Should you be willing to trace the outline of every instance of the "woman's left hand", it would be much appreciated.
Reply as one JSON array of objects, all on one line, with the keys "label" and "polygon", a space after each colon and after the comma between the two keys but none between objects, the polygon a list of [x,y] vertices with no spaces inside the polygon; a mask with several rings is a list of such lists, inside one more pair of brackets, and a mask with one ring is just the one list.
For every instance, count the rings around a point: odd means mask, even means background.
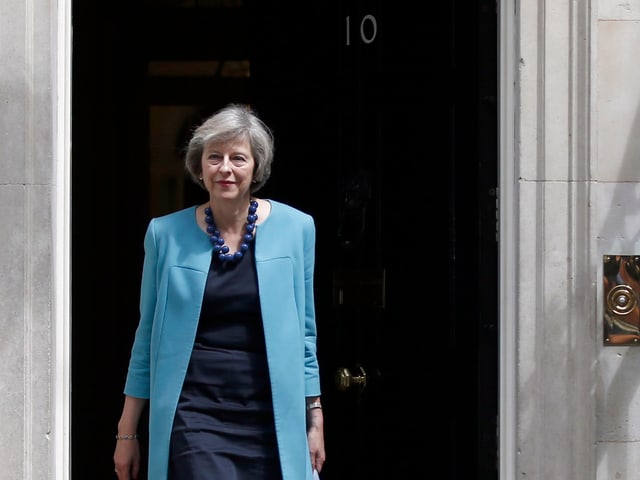
[{"label": "woman's left hand", "polygon": [[323,421],[323,413],[321,408],[316,408],[308,411],[308,417],[307,434],[309,446],[310,457],[312,468],[321,473],[326,457],[324,444]]}]

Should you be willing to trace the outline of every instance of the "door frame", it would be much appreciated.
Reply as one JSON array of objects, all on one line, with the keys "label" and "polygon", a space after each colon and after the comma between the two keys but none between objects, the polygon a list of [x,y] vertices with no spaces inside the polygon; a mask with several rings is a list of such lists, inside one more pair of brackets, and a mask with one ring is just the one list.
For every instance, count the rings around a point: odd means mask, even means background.
[{"label": "door frame", "polygon": [[55,14],[57,18],[56,31],[51,34],[55,43],[52,47],[55,57],[55,76],[52,80],[57,103],[53,104],[55,184],[53,191],[52,208],[53,298],[51,350],[52,354],[52,378],[50,382],[52,389],[52,429],[53,435],[51,459],[54,480],[70,480],[71,382],[71,318],[70,314],[71,296],[71,123],[71,77],[72,55],[71,0],[57,0]]},{"label": "door frame", "polygon": [[517,341],[514,321],[502,321],[506,319],[517,319],[516,312],[517,220],[516,164],[515,121],[518,112],[515,93],[517,65],[516,48],[518,35],[515,0],[499,0],[498,37],[498,113],[499,117],[498,134],[498,183],[499,187],[498,214],[499,239],[498,252],[498,268],[499,284],[498,295],[499,351],[499,375],[498,418],[499,434],[498,444],[499,458],[499,479],[516,478],[516,435],[517,405],[516,401],[517,385],[516,367],[517,363],[516,349]]},{"label": "door frame", "polygon": [[[54,33],[56,64],[55,76],[52,80],[57,102],[54,106],[54,163],[56,184],[54,188],[53,209],[53,295],[54,299],[52,337],[51,342],[53,370],[51,378],[53,431],[52,453],[53,477],[57,480],[68,480],[70,476],[70,445],[71,337],[70,295],[71,291],[70,265],[71,253],[71,68],[72,60],[71,37],[71,0],[59,0],[56,5],[57,29]],[[499,24],[498,35],[499,63],[498,81],[499,85],[499,226],[499,328],[499,448],[500,478],[511,478],[515,477],[516,407],[515,330],[513,322],[504,322],[500,319],[516,317],[515,287],[517,251],[515,169],[515,129],[513,120],[517,112],[515,89],[516,61],[515,40],[517,36],[515,6],[515,0],[498,0]]]}]

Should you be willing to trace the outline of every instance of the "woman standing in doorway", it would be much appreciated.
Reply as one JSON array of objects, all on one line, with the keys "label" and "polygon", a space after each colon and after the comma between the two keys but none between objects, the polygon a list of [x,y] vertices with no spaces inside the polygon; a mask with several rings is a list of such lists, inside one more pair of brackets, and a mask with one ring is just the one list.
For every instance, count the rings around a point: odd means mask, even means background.
[{"label": "woman standing in doorway", "polygon": [[114,456],[115,470],[119,480],[137,479],[141,460],[137,429],[140,417],[149,401],[149,480],[311,480],[314,470],[321,472],[325,457],[314,303],[315,224],[311,216],[285,204],[254,196],[269,178],[274,149],[272,132],[248,106],[232,104],[215,113],[194,131],[184,160],[191,178],[208,192],[208,202],[150,220],[144,240],[145,252],[141,287],[140,314],[124,389],[124,404],[118,427]]}]

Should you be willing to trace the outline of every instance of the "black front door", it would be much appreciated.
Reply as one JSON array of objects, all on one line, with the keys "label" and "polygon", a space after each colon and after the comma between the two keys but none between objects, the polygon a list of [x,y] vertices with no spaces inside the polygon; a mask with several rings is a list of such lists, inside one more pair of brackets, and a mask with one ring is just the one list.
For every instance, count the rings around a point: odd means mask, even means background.
[{"label": "black front door", "polygon": [[252,64],[255,100],[276,128],[279,153],[272,192],[314,213],[318,223],[318,322],[326,407],[328,460],[325,479],[420,478],[420,472],[441,470],[443,478],[496,478],[497,353],[496,346],[496,137],[495,2],[434,2],[425,11],[420,5],[403,2],[354,0],[294,7],[275,29],[264,21],[274,10],[259,1]]},{"label": "black front door", "polygon": [[[255,2],[161,2],[129,11],[74,4],[73,216],[72,381],[72,472],[75,478],[112,478],[111,455],[129,346],[136,323],[142,235],[149,216],[203,200],[172,161],[192,120],[230,101],[251,102],[276,133],[276,153],[273,174],[261,196],[285,201],[313,214],[317,225],[317,310],[328,460],[322,480],[432,478],[497,480],[497,296],[496,189],[497,176],[496,99],[496,2],[436,2],[425,8],[393,1]],[[176,139],[165,143],[167,132],[172,132]],[[87,205],[93,222],[85,222]],[[209,65],[216,74],[201,74]]]}]

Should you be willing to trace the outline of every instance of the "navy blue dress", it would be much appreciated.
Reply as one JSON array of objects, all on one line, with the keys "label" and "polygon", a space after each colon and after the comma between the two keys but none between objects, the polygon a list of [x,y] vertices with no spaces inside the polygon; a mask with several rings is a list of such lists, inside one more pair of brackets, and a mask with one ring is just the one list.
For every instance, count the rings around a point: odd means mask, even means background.
[{"label": "navy blue dress", "polygon": [[222,266],[217,258],[212,261],[205,290],[198,329],[192,354],[176,413],[171,438],[168,479],[173,480],[282,480],[275,431],[271,393],[253,252],[254,244],[239,262]]}]

